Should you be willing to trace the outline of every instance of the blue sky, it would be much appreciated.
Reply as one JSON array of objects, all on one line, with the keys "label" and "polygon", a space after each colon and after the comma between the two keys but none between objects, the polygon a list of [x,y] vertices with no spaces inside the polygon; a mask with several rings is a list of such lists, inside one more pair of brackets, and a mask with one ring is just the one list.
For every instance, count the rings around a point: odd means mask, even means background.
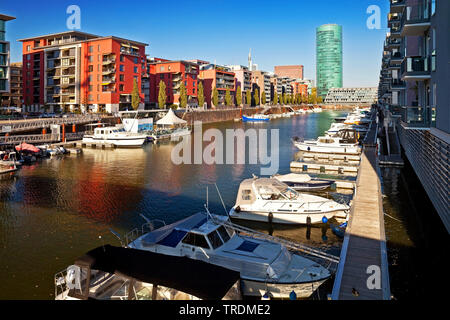
[{"label": "blue sky", "polygon": [[[11,41],[11,61],[21,61],[21,44],[17,39],[52,33],[67,31],[66,22],[68,16],[65,11],[69,5],[75,4],[81,8],[81,31],[105,36],[113,35],[148,43],[147,53],[152,56],[174,59],[201,59],[222,64],[238,64],[247,65],[248,52],[251,47],[254,63],[258,64],[261,70],[272,71],[275,65],[301,64],[305,66],[305,77],[315,79],[315,31],[318,26],[328,23],[335,23],[343,26],[344,68],[344,86],[377,86],[380,68],[383,42],[387,28],[386,16],[389,8],[389,0],[292,0],[278,1],[256,0],[174,0],[170,1],[136,0],[119,1],[55,0],[32,1],[28,0],[1,0],[0,13],[12,15],[18,19],[7,23],[7,40]],[[369,16],[366,11],[370,5],[378,5],[381,10],[381,30],[369,30],[365,24]]]}]

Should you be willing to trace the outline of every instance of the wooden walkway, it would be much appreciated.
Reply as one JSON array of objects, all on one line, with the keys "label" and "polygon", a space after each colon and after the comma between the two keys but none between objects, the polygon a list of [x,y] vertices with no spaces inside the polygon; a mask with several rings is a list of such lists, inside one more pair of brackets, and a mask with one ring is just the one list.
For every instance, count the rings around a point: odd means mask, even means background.
[{"label": "wooden walkway", "polygon": [[[384,225],[384,217],[382,205],[381,188],[377,164],[376,149],[372,147],[366,147],[363,154],[357,182],[356,196],[353,202],[349,223],[343,245],[339,264],[331,299],[336,300],[390,300],[390,293]],[[374,273],[372,265],[380,272],[378,277],[380,288],[378,288],[376,281],[371,277]],[[369,288],[368,283],[375,284],[376,288]]]}]

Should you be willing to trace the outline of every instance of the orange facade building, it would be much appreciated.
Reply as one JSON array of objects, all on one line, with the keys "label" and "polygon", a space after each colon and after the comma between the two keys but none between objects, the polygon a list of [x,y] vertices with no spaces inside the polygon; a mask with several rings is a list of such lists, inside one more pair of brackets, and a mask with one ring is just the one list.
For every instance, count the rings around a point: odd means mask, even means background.
[{"label": "orange facade building", "polygon": [[95,35],[73,31],[19,40],[23,43],[23,92],[25,105],[30,106],[34,109],[29,111],[38,111],[45,106],[55,111],[62,110],[74,110],[78,108],[84,111],[98,111],[115,112],[122,110],[131,109],[131,96],[135,79],[141,99],[140,107],[144,106],[144,94],[142,90],[142,77],[146,75],[147,68],[145,50],[146,44],[116,37],[100,37]]},{"label": "orange facade building", "polygon": [[[200,68],[200,79],[203,81],[205,102],[209,108],[214,108],[225,105],[225,100],[226,92],[229,91],[232,97],[232,101],[234,101],[236,87],[235,86],[235,73],[229,68],[210,64],[208,65],[202,65]],[[218,106],[215,106],[212,101],[212,97],[214,88],[217,88],[218,94]]]},{"label": "orange facade building", "polygon": [[282,77],[287,77],[293,79],[303,79],[304,73],[304,66],[302,65],[292,65],[288,66],[275,66],[274,68],[274,72],[277,76]]}]

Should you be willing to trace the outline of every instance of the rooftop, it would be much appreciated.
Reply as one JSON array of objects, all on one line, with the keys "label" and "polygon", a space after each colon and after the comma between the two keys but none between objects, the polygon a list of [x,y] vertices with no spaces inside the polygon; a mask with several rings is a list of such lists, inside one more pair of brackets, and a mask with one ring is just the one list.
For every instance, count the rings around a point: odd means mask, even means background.
[{"label": "rooftop", "polygon": [[0,20],[6,21],[15,20],[16,18],[14,17],[2,14],[0,14]]}]

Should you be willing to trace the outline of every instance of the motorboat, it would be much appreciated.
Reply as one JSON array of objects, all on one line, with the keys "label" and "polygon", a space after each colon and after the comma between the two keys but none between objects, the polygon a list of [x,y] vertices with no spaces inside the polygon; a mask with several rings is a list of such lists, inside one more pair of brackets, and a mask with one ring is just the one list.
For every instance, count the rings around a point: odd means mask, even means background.
[{"label": "motorboat", "polygon": [[107,144],[111,144],[117,147],[140,147],[146,142],[147,136],[143,134],[127,132],[125,130],[118,127],[101,127],[99,128],[95,128],[93,133],[89,134],[85,134],[82,141],[84,143]]},{"label": "motorboat", "polygon": [[74,264],[55,275],[55,300],[242,300],[240,289],[240,273],[223,267],[182,256],[173,256],[141,250],[105,245],[88,252],[76,260]]},{"label": "motorboat", "polygon": [[348,129],[353,130],[360,134],[365,134],[369,131],[368,130],[366,126],[356,125],[350,125],[343,123],[333,123],[330,128],[326,133],[331,136],[338,134],[340,131]]},{"label": "motorboat", "polygon": [[331,187],[336,181],[328,180],[324,179],[314,178],[307,174],[301,174],[291,173],[284,175],[276,175],[272,177],[276,179],[285,184],[291,188],[297,191],[318,191],[327,189]]},{"label": "motorboat", "polygon": [[323,109],[319,107],[316,107],[311,110],[315,113],[319,113],[323,112]]},{"label": "motorboat", "polygon": [[[128,244],[129,248],[148,251],[171,256],[184,257],[205,262],[235,271],[240,273],[242,296],[260,297],[267,295],[273,298],[288,298],[293,290],[299,299],[308,297],[325,281],[331,276],[331,272],[325,267],[301,254],[292,253],[281,241],[277,241],[275,237],[259,234],[248,229],[241,233],[242,227],[235,225],[225,216],[212,215],[206,207],[206,212],[201,212],[174,223],[144,234]],[[180,265],[182,270],[188,268]]]},{"label": "motorboat", "polygon": [[181,127],[183,128],[167,129],[158,129],[154,130],[151,132],[149,132],[147,136],[148,136],[149,140],[156,141],[167,139],[176,139],[185,136],[190,135],[192,132],[190,128],[188,127]]},{"label": "motorboat", "polygon": [[19,160],[16,152],[0,152],[0,165],[7,166],[15,166],[19,167],[23,165],[24,161],[25,160]]},{"label": "motorboat", "polygon": [[280,224],[319,224],[327,221],[336,216],[346,216],[350,206],[341,203],[321,197],[304,193],[299,193],[285,183],[275,178],[259,178],[255,177],[252,179],[247,179],[242,182],[239,189],[234,207],[230,210],[230,217],[237,219],[265,222]]},{"label": "motorboat", "polygon": [[242,118],[243,122],[266,122],[270,121],[270,117],[266,115],[262,114],[256,114],[252,116],[247,116],[243,115]]},{"label": "motorboat", "polygon": [[337,154],[354,155],[358,155],[362,153],[362,149],[358,142],[357,133],[353,130],[343,130],[341,136],[326,136],[320,137],[316,140],[303,140],[297,137],[294,137],[293,140],[294,145],[300,150],[305,152],[324,153]]}]

